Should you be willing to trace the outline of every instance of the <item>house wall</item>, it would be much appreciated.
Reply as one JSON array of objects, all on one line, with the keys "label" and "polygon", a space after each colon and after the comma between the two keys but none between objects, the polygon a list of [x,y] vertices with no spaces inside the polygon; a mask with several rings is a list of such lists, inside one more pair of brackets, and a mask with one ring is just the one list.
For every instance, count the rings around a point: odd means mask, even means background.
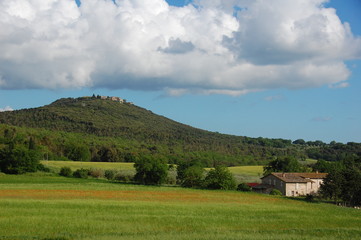
[{"label": "house wall", "polygon": [[[286,183],[281,180],[278,178],[272,175],[268,175],[262,179],[262,184],[265,184],[273,186],[273,188],[280,190],[283,195],[288,196],[304,196],[308,194],[313,194],[313,195],[317,194],[321,185],[323,181],[323,179],[309,179],[313,182],[297,183]],[[269,191],[265,193],[269,193],[270,189]]]},{"label": "house wall", "polygon": [[267,176],[262,179],[262,183],[264,184],[271,185],[276,189],[278,189],[284,196],[286,193],[285,183],[276,177],[272,175],[268,175],[270,176]]},{"label": "house wall", "polygon": [[323,183],[323,179],[310,179],[314,182],[310,183],[310,185],[308,189],[308,194],[313,194],[313,195],[317,194],[319,190],[322,183]]},{"label": "house wall", "polygon": [[309,189],[310,189],[311,185],[311,183],[309,182],[305,183],[286,183],[286,196],[303,196],[307,194]]}]

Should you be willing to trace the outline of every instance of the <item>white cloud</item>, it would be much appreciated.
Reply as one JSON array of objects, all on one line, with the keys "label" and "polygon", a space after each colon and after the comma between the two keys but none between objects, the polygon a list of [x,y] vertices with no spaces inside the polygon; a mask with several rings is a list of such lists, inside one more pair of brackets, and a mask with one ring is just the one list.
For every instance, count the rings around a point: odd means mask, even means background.
[{"label": "white cloud", "polygon": [[321,116],[319,117],[315,117],[311,120],[313,121],[320,122],[327,122],[332,120],[332,117],[327,117]]},{"label": "white cloud", "polygon": [[329,88],[337,89],[340,88],[345,88],[349,87],[349,83],[347,82],[341,82],[337,83],[329,85]]},{"label": "white cloud", "polygon": [[275,95],[273,96],[268,96],[264,98],[266,101],[273,101],[282,100],[283,98],[283,96],[281,95]]},{"label": "white cloud", "polygon": [[13,111],[13,109],[9,106],[4,107],[6,108],[0,108],[0,112],[11,111]]},{"label": "white cloud", "polygon": [[213,0],[198,0],[191,4],[181,7],[170,6],[163,0],[117,0],[115,5],[112,0],[84,0],[79,8],[73,0],[16,0],[0,2],[0,89],[39,88],[78,88],[87,87],[126,88],[144,90],[163,90],[172,95],[190,93],[239,95],[262,90],[281,88],[297,89],[324,86],[346,86],[350,71],[342,61],[361,57],[361,39],[354,37],[348,24],[340,21],[334,9],[323,7],[324,0],[277,0],[267,1],[231,0],[227,1]]}]

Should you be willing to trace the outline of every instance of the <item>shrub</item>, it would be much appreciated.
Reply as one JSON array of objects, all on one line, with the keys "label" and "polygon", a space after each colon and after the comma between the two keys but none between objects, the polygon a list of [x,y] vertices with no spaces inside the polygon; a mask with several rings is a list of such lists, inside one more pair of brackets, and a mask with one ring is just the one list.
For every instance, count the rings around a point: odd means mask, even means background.
[{"label": "shrub", "polygon": [[218,166],[214,169],[211,169],[208,173],[204,181],[204,187],[208,189],[217,189],[228,190],[232,190],[236,189],[236,183],[234,178],[232,174],[229,170],[229,169],[223,166]]},{"label": "shrub", "polygon": [[315,199],[314,195],[311,194],[307,194],[305,198],[306,201],[309,202],[314,202],[315,200]]},{"label": "shrub", "polygon": [[89,172],[89,171],[90,170],[86,169],[80,168],[82,169],[77,169],[73,174],[74,177],[81,178],[88,178]]},{"label": "shrub", "polygon": [[133,180],[133,176],[129,174],[120,172],[117,172],[114,178],[115,180],[123,182],[131,182]]},{"label": "shrub", "polygon": [[117,170],[113,169],[108,169],[107,171],[106,169],[104,175],[106,179],[110,180],[114,180],[117,173]]},{"label": "shrub", "polygon": [[5,173],[10,174],[22,174],[28,172],[37,172],[40,162],[39,161],[39,153],[35,150],[29,150],[22,146],[9,146],[8,148],[0,149],[0,170]]},{"label": "shrub", "polygon": [[70,167],[62,167],[60,170],[60,171],[59,175],[61,176],[68,177],[72,176],[72,171]]},{"label": "shrub", "polygon": [[281,190],[280,192],[278,189],[272,189],[272,192],[271,190],[270,195],[277,195],[282,196]]},{"label": "shrub", "polygon": [[166,179],[165,183],[171,185],[176,185],[177,181],[175,176],[173,175],[168,175]]},{"label": "shrub", "polygon": [[204,174],[204,170],[202,167],[195,165],[193,166],[191,166],[186,169],[185,170],[183,174],[183,181],[181,182],[181,186],[186,187],[199,187],[203,184]]},{"label": "shrub", "polygon": [[249,186],[245,183],[240,183],[237,188],[238,191],[241,191],[248,192],[252,190],[250,186]]},{"label": "shrub", "polygon": [[103,178],[104,176],[104,170],[100,169],[90,169],[89,171],[89,175],[95,178]]},{"label": "shrub", "polygon": [[140,183],[145,184],[155,185],[159,185],[165,182],[167,177],[168,172],[168,168],[167,164],[164,163],[157,159],[147,157],[143,157],[136,161],[134,165],[135,169],[136,169],[136,173],[134,177],[134,180]]}]

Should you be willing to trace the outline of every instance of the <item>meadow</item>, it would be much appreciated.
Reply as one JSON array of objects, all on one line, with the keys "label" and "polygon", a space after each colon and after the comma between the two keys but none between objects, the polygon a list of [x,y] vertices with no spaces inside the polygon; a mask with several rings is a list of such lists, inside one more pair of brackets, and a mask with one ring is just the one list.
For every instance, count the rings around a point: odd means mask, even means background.
[{"label": "meadow", "polygon": [[0,239],[80,240],[147,239],[309,239],[359,239],[361,235],[361,210],[339,207],[331,204],[319,203],[310,203],[300,200],[290,199],[283,197],[232,191],[217,191],[188,189],[177,187],[146,186],[129,184],[113,183],[100,179],[81,179],[60,177],[53,174],[36,173],[24,175],[0,175]]},{"label": "meadow", "polygon": [[[131,174],[135,174],[134,163],[120,162],[90,162],[68,161],[48,161],[44,160],[40,162],[54,172],[59,172],[62,167],[70,167],[74,171],[77,169],[84,168],[91,169],[91,168],[104,170],[111,169],[116,169],[122,172]],[[263,172],[263,166],[238,166],[234,167],[229,167],[229,169],[232,173],[238,183],[245,182],[260,182],[260,178]],[[207,167],[206,170],[210,170]]]}]

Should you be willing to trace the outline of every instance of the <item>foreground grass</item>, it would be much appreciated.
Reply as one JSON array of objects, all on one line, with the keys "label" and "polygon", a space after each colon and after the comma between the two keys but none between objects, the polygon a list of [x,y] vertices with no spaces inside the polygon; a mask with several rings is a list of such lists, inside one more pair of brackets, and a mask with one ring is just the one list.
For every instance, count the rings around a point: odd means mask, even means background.
[{"label": "foreground grass", "polygon": [[0,239],[98,239],[102,240],[123,239],[358,239],[361,234],[361,214],[359,210],[338,207],[328,204],[309,203],[278,197],[249,193],[213,191],[186,189],[174,187],[160,187],[109,183],[101,180],[65,178],[53,176],[34,176],[28,175],[18,176],[0,175]]}]

